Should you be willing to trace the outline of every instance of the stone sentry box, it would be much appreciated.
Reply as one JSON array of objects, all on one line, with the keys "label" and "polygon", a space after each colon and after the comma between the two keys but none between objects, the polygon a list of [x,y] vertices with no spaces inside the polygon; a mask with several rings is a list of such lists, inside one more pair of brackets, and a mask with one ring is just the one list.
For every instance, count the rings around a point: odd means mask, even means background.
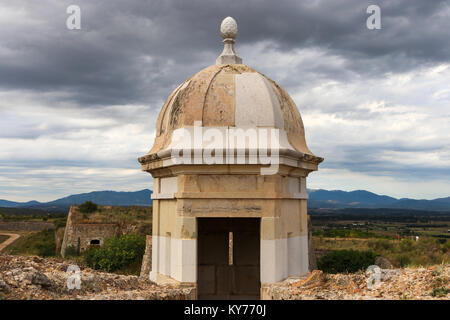
[{"label": "stone sentry box", "polygon": [[[156,124],[156,137],[152,149],[139,159],[142,169],[153,176],[153,220],[151,280],[160,283],[168,280],[196,286],[198,298],[263,298],[264,285],[284,280],[288,277],[308,273],[307,189],[306,180],[309,173],[318,169],[318,165],[323,159],[314,155],[306,145],[303,123],[299,111],[290,97],[278,84],[244,64],[234,52],[233,44],[238,31],[235,20],[229,17],[222,22],[221,29],[225,49],[215,64],[199,72],[176,88],[164,103]],[[257,157],[256,161],[250,159],[252,154],[261,154],[263,150],[257,145],[252,145],[249,139],[238,135],[233,138],[244,139],[241,149],[232,149],[230,132],[236,129],[249,130],[262,128],[278,131],[277,142],[269,141],[270,155],[276,155],[277,170],[268,174],[262,174],[262,168],[269,168],[268,164]],[[203,132],[213,129],[221,133],[224,140],[221,144],[199,145],[179,138],[191,133],[193,137],[199,125]],[[189,163],[178,158],[181,149],[183,155],[204,155],[207,150],[214,149],[217,156],[218,145],[222,148],[223,161],[212,163],[200,158]],[[258,276],[248,282],[248,291],[235,285],[250,277],[248,271],[256,266],[259,270]],[[230,256],[228,266],[222,261],[226,258],[209,259],[208,252],[212,255],[227,249]],[[208,236],[208,218],[211,228],[218,228],[216,221],[222,221],[223,228],[217,229],[217,237]],[[259,231],[251,234],[237,227],[240,221],[250,229]],[[236,155],[242,151],[240,160],[228,161],[227,155]],[[234,238],[225,242],[226,235],[232,235],[234,229],[237,233]],[[205,244],[198,241],[208,241],[209,249],[204,251]],[[253,281],[257,281],[259,290],[255,293]],[[229,284],[223,284],[223,279],[229,279]],[[244,259],[246,251],[251,259]]]}]

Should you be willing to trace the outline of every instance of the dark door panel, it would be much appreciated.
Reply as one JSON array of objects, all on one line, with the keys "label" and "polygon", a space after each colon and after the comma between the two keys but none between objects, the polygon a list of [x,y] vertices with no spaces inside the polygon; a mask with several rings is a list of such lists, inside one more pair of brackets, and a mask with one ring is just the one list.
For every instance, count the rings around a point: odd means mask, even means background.
[{"label": "dark door panel", "polygon": [[260,219],[256,218],[198,218],[198,299],[259,299],[260,293]]}]

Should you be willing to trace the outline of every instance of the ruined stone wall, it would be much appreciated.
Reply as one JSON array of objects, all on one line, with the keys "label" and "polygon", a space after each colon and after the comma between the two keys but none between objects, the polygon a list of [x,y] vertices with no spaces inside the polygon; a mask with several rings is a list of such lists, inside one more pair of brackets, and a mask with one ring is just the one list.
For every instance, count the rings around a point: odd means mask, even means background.
[{"label": "ruined stone wall", "polygon": [[145,253],[143,257],[142,263],[140,276],[146,278],[148,278],[151,270],[152,258],[152,236],[147,234],[146,239],[146,246]]},{"label": "ruined stone wall", "polygon": [[60,227],[56,230],[55,231],[55,240],[56,246],[55,253],[57,254],[61,251],[61,247],[64,236],[65,231],[65,227]]},{"label": "ruined stone wall", "polygon": [[[63,239],[61,246],[61,256],[64,257],[65,255],[65,250],[67,247],[68,246],[73,244],[69,244],[69,233],[71,236],[72,230],[72,217],[74,209],[74,208],[75,207],[71,206],[69,211],[66,223],[66,225],[64,234]],[[70,235],[70,240],[71,242],[72,238]]]},{"label": "ruined stone wall", "polygon": [[63,241],[61,247],[61,254],[64,258],[66,247],[72,246],[77,249],[78,252],[82,252],[88,248],[92,240],[99,240],[99,245],[103,245],[104,239],[119,235],[119,228],[118,224],[94,223],[76,223],[81,221],[81,215],[76,206],[72,206],[70,209],[67,220]]},{"label": "ruined stone wall", "polygon": [[61,248],[62,255],[65,250],[68,246],[72,246],[76,248],[78,252],[82,252],[88,248],[91,244],[92,240],[99,240],[99,245],[103,245],[104,239],[109,238],[115,236],[119,234],[119,227],[115,224],[73,224],[70,229],[65,231],[69,233],[66,241]]}]

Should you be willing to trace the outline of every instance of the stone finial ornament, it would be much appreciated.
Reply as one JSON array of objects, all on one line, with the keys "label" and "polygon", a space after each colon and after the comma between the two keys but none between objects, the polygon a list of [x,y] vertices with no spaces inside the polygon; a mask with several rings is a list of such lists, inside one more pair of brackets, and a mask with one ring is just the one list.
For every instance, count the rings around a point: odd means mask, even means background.
[{"label": "stone finial ornament", "polygon": [[231,17],[226,17],[222,22],[220,28],[221,34],[224,39],[229,38],[236,38],[238,30],[236,21]]},{"label": "stone finial ornament", "polygon": [[237,35],[238,29],[236,21],[231,17],[226,17],[222,22],[220,28],[221,34],[223,38],[224,47],[223,51],[220,56],[216,60],[216,65],[229,64],[242,64],[242,59],[236,55],[234,49],[234,45],[235,39]]}]

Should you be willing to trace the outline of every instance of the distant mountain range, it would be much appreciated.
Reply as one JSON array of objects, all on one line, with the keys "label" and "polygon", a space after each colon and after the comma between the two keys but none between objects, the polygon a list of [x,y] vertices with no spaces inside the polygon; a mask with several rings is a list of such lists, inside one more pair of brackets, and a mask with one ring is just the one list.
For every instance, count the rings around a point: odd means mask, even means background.
[{"label": "distant mountain range", "polygon": [[[335,190],[331,191],[321,189],[317,190],[312,189],[308,190],[309,196],[308,206],[311,208],[389,208],[444,211],[450,211],[450,197],[431,200],[419,200],[404,198],[398,199],[384,195],[380,195],[370,192],[364,190],[348,191]],[[67,211],[71,205],[84,203],[86,201],[92,201],[100,205],[130,206],[132,205],[147,206],[152,205],[151,195],[152,191],[148,189],[144,189],[135,192],[97,191],[93,192],[73,195],[49,202],[43,203],[36,201],[22,202],[16,202],[5,200],[0,200],[0,207],[39,209],[49,211]]]},{"label": "distant mountain range", "polygon": [[450,197],[430,200],[419,200],[404,198],[398,199],[384,195],[379,195],[365,190],[347,191],[335,190],[331,191],[321,189],[317,190],[308,190],[309,196],[308,206],[311,208],[394,208],[405,209],[428,210],[442,211],[446,210],[450,210]]},{"label": "distant mountain range", "polygon": [[151,195],[152,191],[148,189],[133,192],[100,191],[72,195],[49,202],[42,203],[37,201],[22,202],[14,202],[0,199],[0,207],[25,208],[37,209],[49,211],[67,211],[71,205],[83,203],[87,201],[91,201],[97,204],[102,205],[127,206],[137,205],[138,206],[148,206],[152,205]]}]

